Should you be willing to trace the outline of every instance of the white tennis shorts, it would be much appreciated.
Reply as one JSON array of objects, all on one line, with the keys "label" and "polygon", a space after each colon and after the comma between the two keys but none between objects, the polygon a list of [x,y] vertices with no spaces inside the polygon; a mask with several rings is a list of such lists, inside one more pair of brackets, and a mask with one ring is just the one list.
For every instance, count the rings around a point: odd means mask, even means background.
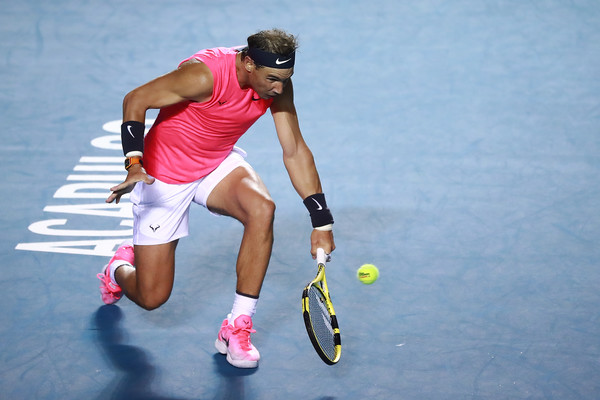
[{"label": "white tennis shorts", "polygon": [[206,203],[210,194],[217,184],[236,168],[240,166],[252,167],[245,161],[246,153],[240,148],[235,147],[228,157],[212,172],[206,176],[194,182],[185,184],[168,184],[156,179],[153,184],[149,185],[139,181],[130,195],[130,200],[133,204],[134,225],[133,230],[133,243],[137,245],[145,245],[164,244],[188,235],[189,208],[192,202],[207,207]]}]

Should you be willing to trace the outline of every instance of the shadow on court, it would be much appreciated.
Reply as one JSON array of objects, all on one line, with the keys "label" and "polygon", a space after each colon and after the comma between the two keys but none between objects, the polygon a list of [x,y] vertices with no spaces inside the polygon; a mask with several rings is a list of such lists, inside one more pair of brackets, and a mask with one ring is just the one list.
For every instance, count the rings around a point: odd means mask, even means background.
[{"label": "shadow on court", "polygon": [[[116,305],[104,305],[97,310],[94,316],[95,327],[97,332],[97,341],[107,360],[117,376],[98,397],[98,399],[149,400],[175,400],[184,398],[164,396],[152,392],[152,386],[160,381],[160,373],[152,363],[151,358],[143,348],[124,343],[127,334],[120,324],[123,317],[123,311]],[[215,353],[213,357],[215,375],[220,377],[220,382],[216,386],[215,399],[232,399],[241,400],[245,399],[245,378],[255,373],[258,369],[241,369],[231,366],[223,355]]]},{"label": "shadow on court", "polygon": [[245,377],[252,375],[258,370],[258,368],[248,369],[241,369],[234,367],[228,363],[226,359],[223,355],[217,353],[213,356],[214,364],[214,374],[220,377],[220,383],[218,386],[219,389],[215,395],[215,399],[245,400],[250,398],[245,395]]},{"label": "shadow on court", "polygon": [[163,397],[152,392],[152,385],[157,379],[156,367],[150,362],[150,358],[143,348],[129,345],[123,343],[126,333],[120,326],[123,313],[119,307],[112,305],[104,305],[97,310],[94,317],[97,331],[97,341],[117,375],[114,379],[100,395],[98,399],[144,400],[149,399],[158,400],[177,399],[172,397]]}]

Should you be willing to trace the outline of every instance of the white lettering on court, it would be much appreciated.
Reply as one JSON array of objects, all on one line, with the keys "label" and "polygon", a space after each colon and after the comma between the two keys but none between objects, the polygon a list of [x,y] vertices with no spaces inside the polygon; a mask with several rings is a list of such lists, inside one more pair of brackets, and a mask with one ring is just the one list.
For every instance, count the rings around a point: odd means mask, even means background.
[{"label": "white lettering on court", "polygon": [[[132,205],[128,201],[129,195],[123,196],[119,204],[108,204],[102,201],[110,195],[110,188],[123,181],[126,176],[123,163],[120,132],[121,120],[114,120],[104,124],[102,128],[106,134],[95,138],[91,141],[92,147],[107,152],[102,156],[82,156],[70,175],[65,178],[67,182],[55,191],[52,202],[42,209],[52,217],[31,223],[27,229],[39,239],[29,242],[16,244],[16,250],[111,257],[121,241],[133,235]],[[147,128],[155,121],[147,118],[146,123]]]}]

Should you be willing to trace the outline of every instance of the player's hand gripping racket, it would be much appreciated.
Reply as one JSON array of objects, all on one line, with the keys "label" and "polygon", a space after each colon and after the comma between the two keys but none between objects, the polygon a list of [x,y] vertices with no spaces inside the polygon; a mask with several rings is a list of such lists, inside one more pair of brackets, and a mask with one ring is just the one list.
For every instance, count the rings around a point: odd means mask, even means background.
[{"label": "player's hand gripping racket", "polygon": [[314,280],[307,285],[303,291],[302,298],[303,316],[308,335],[316,351],[323,361],[329,365],[333,365],[339,361],[341,354],[341,337],[336,315],[332,304],[326,280],[325,271],[326,255],[323,249],[319,248],[317,251],[318,272]]}]

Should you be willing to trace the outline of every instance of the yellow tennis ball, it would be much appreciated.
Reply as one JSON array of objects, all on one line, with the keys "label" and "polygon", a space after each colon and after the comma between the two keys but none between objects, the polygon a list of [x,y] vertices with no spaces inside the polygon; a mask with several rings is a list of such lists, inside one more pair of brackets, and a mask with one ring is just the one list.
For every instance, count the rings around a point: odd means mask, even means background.
[{"label": "yellow tennis ball", "polygon": [[379,270],[375,265],[371,264],[363,264],[357,271],[357,278],[364,284],[371,284],[375,282],[378,278],[379,274]]}]

